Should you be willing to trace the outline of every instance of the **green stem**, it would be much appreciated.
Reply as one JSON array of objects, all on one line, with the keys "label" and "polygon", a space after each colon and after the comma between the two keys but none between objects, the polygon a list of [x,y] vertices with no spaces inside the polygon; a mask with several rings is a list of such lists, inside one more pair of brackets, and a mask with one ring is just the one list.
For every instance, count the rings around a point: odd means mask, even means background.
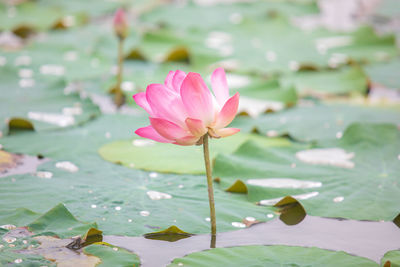
[{"label": "green stem", "polygon": [[[211,230],[212,240],[214,239],[215,240],[216,232],[216,223],[214,194],[213,191],[213,185],[211,168],[209,156],[208,135],[208,133],[203,136],[203,148],[207,180],[208,191],[210,210],[211,226]],[[215,247],[215,241],[213,242],[211,242],[211,247]]]},{"label": "green stem", "polygon": [[115,104],[119,107],[123,105],[124,103],[124,97],[123,93],[121,89],[122,78],[123,72],[123,47],[124,39],[122,38],[118,38],[119,42],[118,43],[118,60],[117,79],[117,83],[115,87],[115,96],[114,100]]}]

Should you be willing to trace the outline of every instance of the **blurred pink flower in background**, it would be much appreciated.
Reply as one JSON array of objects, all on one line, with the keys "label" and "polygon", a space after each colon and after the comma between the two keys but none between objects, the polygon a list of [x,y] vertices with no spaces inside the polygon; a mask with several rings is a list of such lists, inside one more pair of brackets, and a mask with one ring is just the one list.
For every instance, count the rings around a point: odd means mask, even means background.
[{"label": "blurred pink flower in background", "polygon": [[125,13],[123,9],[121,8],[119,8],[116,12],[114,16],[113,23],[114,31],[117,36],[121,39],[125,39],[127,37],[129,28]]},{"label": "blurred pink flower in background", "polygon": [[240,131],[236,128],[224,128],[232,122],[237,112],[239,101],[239,92],[229,98],[229,90],[224,70],[218,67],[213,73],[211,77],[211,83],[214,95],[211,93],[200,74],[191,72],[187,74],[181,70],[174,71],[170,71],[165,80],[164,84],[151,84],[147,87],[146,92],[141,92],[133,96],[136,103],[149,113],[150,125],[139,129],[134,132],[142,137],[151,139],[158,142],[186,145],[202,144],[202,138],[207,132],[211,138],[227,137]]}]

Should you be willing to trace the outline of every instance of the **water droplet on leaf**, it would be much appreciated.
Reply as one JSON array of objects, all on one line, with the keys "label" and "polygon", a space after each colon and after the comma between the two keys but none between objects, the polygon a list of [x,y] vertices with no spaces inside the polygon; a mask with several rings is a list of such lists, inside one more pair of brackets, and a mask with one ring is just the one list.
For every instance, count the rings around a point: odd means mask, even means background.
[{"label": "water droplet on leaf", "polygon": [[164,193],[156,191],[149,191],[146,193],[150,199],[154,200],[167,199],[171,199],[172,197],[171,195]]},{"label": "water droplet on leaf", "polygon": [[58,162],[55,164],[56,168],[60,169],[73,173],[78,171],[79,169],[76,165],[68,161],[61,161],[63,162]]}]

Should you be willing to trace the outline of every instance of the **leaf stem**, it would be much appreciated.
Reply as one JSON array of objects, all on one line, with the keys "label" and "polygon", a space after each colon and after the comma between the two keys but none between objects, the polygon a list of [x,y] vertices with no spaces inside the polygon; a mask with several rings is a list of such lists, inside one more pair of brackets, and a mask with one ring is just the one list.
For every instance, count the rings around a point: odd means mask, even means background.
[{"label": "leaf stem", "polygon": [[117,106],[118,107],[122,106],[124,103],[124,97],[123,93],[121,89],[122,78],[123,72],[123,47],[124,39],[122,38],[118,38],[118,60],[117,79],[117,83],[115,87],[115,91],[114,102]]},{"label": "leaf stem", "polygon": [[[205,164],[207,180],[208,191],[209,201],[210,210],[211,226],[211,231],[212,239],[216,240],[215,239],[216,233],[216,223],[214,194],[213,189],[212,173],[211,168],[209,155],[208,134],[207,132],[203,137],[203,148]],[[211,248],[215,247],[215,241],[211,242]]]}]

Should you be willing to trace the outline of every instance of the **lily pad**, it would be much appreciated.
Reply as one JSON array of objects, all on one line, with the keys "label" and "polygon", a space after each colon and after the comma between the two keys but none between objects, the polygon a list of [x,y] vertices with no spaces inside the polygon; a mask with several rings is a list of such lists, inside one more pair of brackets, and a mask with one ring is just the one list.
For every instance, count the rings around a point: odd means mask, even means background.
[{"label": "lily pad", "polygon": [[232,155],[221,154],[216,157],[214,168],[214,175],[220,177],[221,187],[228,188],[239,179],[246,185],[249,199],[257,202],[261,205],[272,206],[285,196],[290,195],[301,202],[308,214],[317,216],[330,217],[338,217],[362,220],[386,220],[390,221],[397,216],[400,193],[397,186],[399,161],[397,147],[400,143],[400,135],[396,126],[388,124],[352,124],[345,132],[342,139],[328,142],[321,142],[315,146],[302,146],[296,145],[286,148],[263,148],[251,142],[245,143]]},{"label": "lily pad", "polygon": [[[189,146],[185,147],[174,145],[161,143],[157,143],[151,140],[141,139],[134,139],[125,141],[118,141],[105,145],[99,149],[99,153],[104,159],[112,162],[121,164],[128,167],[154,171],[170,173],[180,173],[203,174],[205,173],[202,148],[201,146]],[[211,140],[211,158],[215,158],[216,155],[221,152],[228,153],[232,152],[243,143],[249,140],[253,140],[261,145],[265,147],[272,146],[286,146],[290,143],[284,139],[270,139],[265,137],[261,137],[253,134],[237,134],[233,136],[216,140]]]},{"label": "lily pad", "polygon": [[36,233],[40,233],[49,232],[56,233],[60,238],[70,237],[75,235],[84,233],[93,227],[95,228],[98,226],[94,223],[83,223],[79,221],[67,210],[63,204],[59,204],[28,225],[30,230]]},{"label": "lily pad", "polygon": [[[195,4],[179,5],[180,4],[162,6],[151,11],[145,14],[140,18],[144,21],[166,25],[171,28],[188,29],[198,28],[205,29],[215,29],[216,27],[227,26],[233,24],[239,24],[244,20],[256,20],[264,17],[269,13],[279,13],[286,16],[297,16],[317,13],[318,9],[315,3],[304,3],[281,1],[257,1],[250,5],[246,3],[234,3],[230,5],[224,4],[209,6],[200,6]],[[205,17],[206,16],[208,20],[200,24],[191,19]]]},{"label": "lily pad", "polygon": [[400,250],[393,250],[395,251],[390,251],[385,254],[381,261],[381,266],[386,267],[399,267],[400,265]]},{"label": "lily pad", "polygon": [[[0,24],[2,30],[13,30],[20,26],[28,26],[38,30],[47,30],[51,28],[56,22],[56,21],[62,17],[62,12],[54,8],[44,7],[40,7],[34,3],[29,2],[18,5],[14,10],[9,10],[13,7],[8,7],[4,4],[0,4]],[[8,15],[7,13],[11,14],[14,13],[14,15]]]},{"label": "lily pad", "polygon": [[[64,203],[68,209],[80,222],[96,222],[105,235],[111,234],[136,236],[163,229],[173,225],[193,234],[210,232],[210,223],[205,219],[210,216],[205,175],[190,175],[164,174],[156,172],[146,172],[128,168],[105,161],[96,154],[97,148],[114,140],[126,139],[133,134],[132,125],[142,125],[147,118],[116,114],[117,115],[104,115],[82,127],[70,128],[63,131],[51,131],[39,133],[27,132],[16,135],[3,137],[1,142],[7,151],[20,151],[24,153],[36,155],[38,153],[53,160],[40,165],[38,171],[52,174],[51,178],[41,178],[34,174],[16,175],[0,179],[0,193],[9,196],[0,203],[0,214],[15,214],[12,220],[22,226],[27,222],[21,218],[26,213],[19,213],[14,210],[23,207],[38,213],[44,213],[59,203]],[[228,193],[216,187],[215,194],[218,232],[238,229],[231,222],[238,222],[247,217],[253,217],[260,221],[266,221],[272,219],[265,215],[275,208],[258,206],[248,200],[246,196]],[[79,167],[75,173],[55,167],[58,161],[68,161]],[[0,224],[9,224],[9,216],[0,216]],[[61,227],[57,229],[49,229],[56,232],[66,230]],[[22,198],[17,196],[28,194],[29,198]],[[289,142],[285,140],[279,144],[285,145]]]},{"label": "lily pad", "polygon": [[123,267],[129,266],[134,267],[139,267],[140,263],[138,256],[124,249],[116,247],[111,245],[99,244],[94,244],[84,248],[84,253],[98,257],[102,262],[95,266],[104,267],[108,266]]},{"label": "lily pad", "polygon": [[336,138],[340,138],[343,134],[344,130],[352,123],[356,122],[377,123],[389,123],[400,124],[400,110],[397,108],[384,108],[349,105],[338,104],[332,105],[315,104],[314,102],[310,102],[303,105],[271,114],[266,114],[250,120],[245,117],[237,117],[232,124],[232,127],[236,127],[248,132],[255,130],[261,134],[270,136],[289,135],[296,140],[305,141],[324,140]]},{"label": "lily pad", "polygon": [[398,74],[398,70],[400,69],[400,59],[396,59],[388,62],[378,64],[374,64],[368,65],[364,67],[372,82],[390,88],[400,90],[400,78]]},{"label": "lily pad", "polygon": [[[73,126],[80,124],[89,120],[99,114],[99,110],[89,99],[81,99],[77,93],[72,93],[66,96],[63,91],[66,85],[63,81],[59,80],[47,84],[32,78],[17,77],[17,70],[10,69],[2,69],[0,75],[2,79],[1,89],[3,93],[1,94],[0,99],[3,104],[0,113],[0,117],[1,121],[0,128],[7,133],[9,127],[8,122],[14,118],[22,119],[31,123],[36,131],[48,130]],[[21,71],[27,71],[31,76],[31,70],[26,69]]]},{"label": "lily pad", "polygon": [[310,248],[283,246],[242,246],[244,247],[218,248],[201,252],[197,252],[175,260],[169,266],[212,266],[263,266],[267,267],[284,266],[296,266],[301,267],[316,266],[337,267],[335,266],[350,267],[356,266],[375,267],[379,266],[374,262],[365,258],[353,256],[343,252],[337,252],[325,250],[317,248]]},{"label": "lily pad", "polygon": [[282,84],[288,86],[290,85],[295,86],[300,95],[328,96],[332,96],[336,94],[344,95],[346,94],[357,93],[366,94],[368,86],[367,81],[367,77],[360,67],[353,67],[349,68],[342,68],[338,70],[324,71],[314,72],[316,71],[303,71],[281,77]]}]

